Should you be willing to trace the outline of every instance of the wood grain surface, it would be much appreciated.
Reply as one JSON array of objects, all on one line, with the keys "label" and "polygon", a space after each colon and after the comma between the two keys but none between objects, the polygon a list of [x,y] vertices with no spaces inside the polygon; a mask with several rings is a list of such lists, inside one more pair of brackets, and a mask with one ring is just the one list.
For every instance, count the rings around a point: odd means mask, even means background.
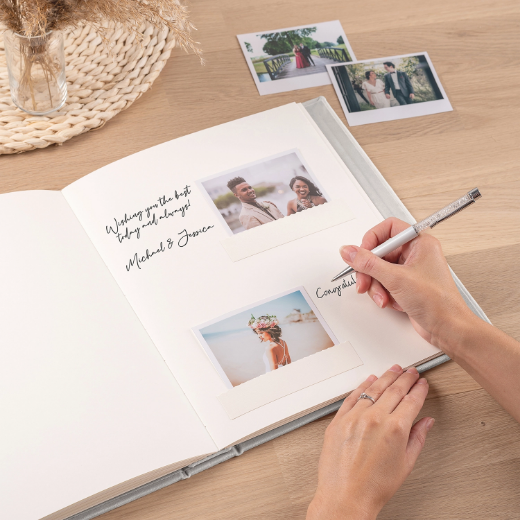
[{"label": "wood grain surface", "polygon": [[[238,34],[340,19],[358,60],[427,51],[455,110],[449,113],[351,128],[350,130],[415,217],[421,218],[477,185],[484,196],[469,212],[436,228],[433,233],[441,239],[449,263],[495,325],[520,340],[520,143],[520,3],[516,0],[478,0],[354,1],[266,0],[259,2],[232,0],[192,0],[190,7],[207,62],[202,68],[196,58],[176,50],[151,91],[101,129],[73,139],[61,146],[0,158],[0,192],[34,189],[60,189],[103,165],[164,141],[284,104],[324,96],[346,123],[331,85],[268,96],[259,96],[236,40]],[[429,372],[430,393],[422,414],[434,415],[436,423],[413,473],[380,515],[380,520],[445,519],[520,519],[520,427],[458,366],[451,362]],[[316,485],[316,469],[325,428],[332,418],[328,416],[216,467],[101,516],[99,520],[303,519]]]}]

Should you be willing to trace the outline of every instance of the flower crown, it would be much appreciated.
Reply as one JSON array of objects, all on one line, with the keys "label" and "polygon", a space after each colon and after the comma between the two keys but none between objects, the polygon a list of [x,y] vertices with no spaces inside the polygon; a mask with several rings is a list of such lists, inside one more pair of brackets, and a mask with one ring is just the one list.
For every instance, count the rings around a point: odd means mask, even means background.
[{"label": "flower crown", "polygon": [[278,326],[279,322],[276,315],[266,315],[255,318],[252,314],[247,326],[253,330],[274,328],[272,327]]}]

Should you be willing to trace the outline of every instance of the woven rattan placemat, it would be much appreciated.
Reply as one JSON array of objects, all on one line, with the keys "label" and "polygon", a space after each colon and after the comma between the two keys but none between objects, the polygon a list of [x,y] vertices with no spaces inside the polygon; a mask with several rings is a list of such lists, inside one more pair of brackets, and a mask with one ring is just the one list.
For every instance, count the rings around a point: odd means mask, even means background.
[{"label": "woven rattan placemat", "polygon": [[163,68],[175,44],[175,37],[167,28],[159,29],[147,24],[139,30],[143,37],[139,42],[134,35],[119,29],[106,32],[111,42],[110,50],[93,28],[86,26],[64,34],[68,98],[66,103],[59,111],[43,116],[33,116],[22,111],[13,104],[10,95],[8,76],[2,35],[0,35],[0,154],[13,154],[62,143],[75,136],[102,126],[119,112],[125,109],[148,90]]}]

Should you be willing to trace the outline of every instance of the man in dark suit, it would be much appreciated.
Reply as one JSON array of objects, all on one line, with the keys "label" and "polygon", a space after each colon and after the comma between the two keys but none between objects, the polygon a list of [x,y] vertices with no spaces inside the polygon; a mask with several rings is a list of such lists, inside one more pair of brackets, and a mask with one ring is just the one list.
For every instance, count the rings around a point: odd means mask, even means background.
[{"label": "man in dark suit", "polygon": [[301,42],[300,47],[301,51],[305,58],[314,66],[315,66],[315,64],[311,56],[311,51],[307,46],[302,43]]},{"label": "man in dark suit", "polygon": [[413,103],[414,97],[414,89],[406,73],[395,70],[395,65],[391,62],[384,62],[384,67],[387,72],[385,75],[385,93],[387,98],[390,99],[390,90],[391,90],[395,98],[399,103],[400,105],[404,105]]}]

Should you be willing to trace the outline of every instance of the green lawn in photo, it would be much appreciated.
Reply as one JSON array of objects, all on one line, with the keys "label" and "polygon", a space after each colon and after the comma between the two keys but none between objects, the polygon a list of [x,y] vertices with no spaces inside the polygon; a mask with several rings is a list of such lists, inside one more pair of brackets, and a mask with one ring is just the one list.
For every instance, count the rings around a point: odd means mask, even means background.
[{"label": "green lawn in photo", "polygon": [[264,58],[259,58],[261,59],[252,59],[253,64],[256,72],[260,74],[261,73],[267,73],[264,62]]},{"label": "green lawn in photo", "polygon": [[[264,57],[256,58],[251,58],[253,64],[255,69],[255,72],[258,74],[267,73],[266,66],[265,68],[264,60],[269,59],[269,55]],[[286,55],[291,57],[291,61],[293,61],[294,53],[286,53],[288,54]]]}]

